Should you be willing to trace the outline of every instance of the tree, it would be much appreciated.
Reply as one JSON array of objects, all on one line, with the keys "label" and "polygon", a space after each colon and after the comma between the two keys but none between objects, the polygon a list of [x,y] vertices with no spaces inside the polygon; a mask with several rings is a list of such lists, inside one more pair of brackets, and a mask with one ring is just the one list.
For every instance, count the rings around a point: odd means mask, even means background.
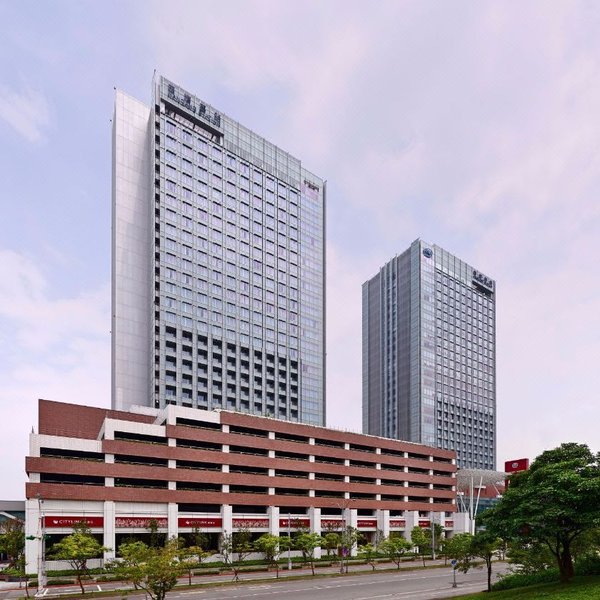
[{"label": "tree", "polygon": [[361,555],[365,560],[372,568],[373,572],[376,568],[376,564],[375,560],[378,554],[377,549],[373,544],[369,543],[359,546],[359,551]]},{"label": "tree", "polygon": [[0,526],[0,552],[7,555],[9,563],[7,568],[15,568],[20,558],[24,555],[25,545],[25,541],[24,522],[17,519],[10,519],[3,522]]},{"label": "tree", "polygon": [[314,551],[323,544],[323,539],[319,534],[315,533],[304,532],[295,538],[295,547],[300,550],[302,555],[304,564],[310,564],[312,573],[312,575],[315,575],[314,564]]},{"label": "tree", "polygon": [[491,591],[492,561],[494,556],[501,546],[502,540],[488,531],[479,531],[471,539],[469,550],[471,555],[474,557],[482,558],[485,562],[487,570],[487,592]]},{"label": "tree", "polygon": [[[239,581],[239,574],[241,564],[248,556],[252,552],[253,548],[250,542],[251,534],[249,530],[245,528],[231,534],[224,532],[221,535],[221,554],[223,558],[223,562],[232,569],[234,576],[233,581]],[[237,560],[234,559],[237,553]]]},{"label": "tree", "polygon": [[328,532],[323,538],[324,541],[322,546],[326,549],[328,558],[331,555],[331,551],[336,549],[340,546],[341,539],[339,534],[335,532]]},{"label": "tree", "polygon": [[349,525],[342,530],[340,538],[342,553],[340,571],[341,573],[348,572],[348,564],[349,558],[361,537],[359,530]]},{"label": "tree", "polygon": [[401,536],[390,536],[390,537],[382,541],[379,547],[380,549],[388,559],[395,563],[399,570],[401,562],[406,552],[412,548],[412,543]]},{"label": "tree", "polygon": [[566,443],[555,449],[544,452],[533,462],[529,470],[511,476],[510,485],[497,505],[483,513],[481,521],[492,534],[507,539],[519,540],[526,543],[546,545],[554,557],[559,570],[561,583],[569,581],[574,574],[572,549],[575,541],[586,532],[600,526],[600,455],[594,455],[585,444]]},{"label": "tree", "polygon": [[428,548],[428,541],[430,547],[430,537],[429,539],[424,529],[416,525],[411,531],[411,540],[413,545],[417,547],[418,552],[421,557],[423,562],[423,566],[425,566],[425,556],[427,552],[430,548]]},{"label": "tree", "polygon": [[120,560],[112,563],[113,571],[122,578],[133,583],[134,587],[142,589],[153,600],[164,600],[167,593],[177,584],[177,574],[180,569],[179,554],[180,550],[179,543],[176,538],[169,539],[164,547],[149,547],[142,542],[134,542],[122,544],[119,549]]},{"label": "tree", "polygon": [[468,533],[462,533],[460,534],[456,534],[444,541],[444,551],[446,556],[451,559],[456,561],[455,568],[460,571],[466,573],[469,569],[471,565],[471,554],[470,550],[471,546],[472,535]]},{"label": "tree", "polygon": [[95,539],[86,523],[83,521],[73,527],[73,534],[67,536],[53,546],[52,553],[52,557],[57,560],[64,560],[68,562],[76,573],[76,578],[83,594],[85,591],[82,581],[83,574],[88,573],[87,562],[89,559],[101,557],[103,552],[108,550]]},{"label": "tree", "polygon": [[259,552],[264,554],[265,559],[271,567],[275,567],[276,571],[276,577],[279,578],[279,556],[281,551],[286,549],[289,545],[289,538],[285,537],[281,538],[270,534],[262,534],[254,543],[254,548]]},{"label": "tree", "polygon": [[[24,522],[18,519],[10,519],[3,522],[0,526],[0,552],[7,555],[9,563],[7,568],[12,569],[17,576],[21,579],[26,578],[25,543],[25,539]],[[29,597],[29,590],[26,583],[25,588],[27,597]]]}]

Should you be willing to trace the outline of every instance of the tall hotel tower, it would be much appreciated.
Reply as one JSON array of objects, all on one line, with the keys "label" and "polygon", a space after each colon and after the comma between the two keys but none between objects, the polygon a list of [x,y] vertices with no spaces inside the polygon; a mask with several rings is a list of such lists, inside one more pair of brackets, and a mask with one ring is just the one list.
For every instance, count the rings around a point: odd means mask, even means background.
[{"label": "tall hotel tower", "polygon": [[300,161],[162,76],[153,81],[153,101],[150,107],[117,90],[113,126],[112,326],[112,408],[128,410],[133,405],[160,407],[170,404],[207,409],[220,408],[319,425],[325,425],[325,287],[325,182],[304,169]]},{"label": "tall hotel tower", "polygon": [[495,281],[440,247],[417,240],[407,250],[384,265],[377,274],[363,285],[363,431],[370,434],[421,443],[457,451],[459,468],[496,469],[496,428]]}]

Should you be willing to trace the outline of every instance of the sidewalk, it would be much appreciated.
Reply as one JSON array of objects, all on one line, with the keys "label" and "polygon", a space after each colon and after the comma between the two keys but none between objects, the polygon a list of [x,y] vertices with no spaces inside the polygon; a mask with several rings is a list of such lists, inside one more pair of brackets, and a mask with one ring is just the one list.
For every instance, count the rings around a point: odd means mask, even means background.
[{"label": "sidewalk", "polygon": [[[114,582],[83,582],[87,594],[91,592],[134,591],[130,583],[116,581]],[[232,583],[234,577],[232,571],[228,571],[217,574],[197,575],[192,576],[191,587],[214,584],[223,584]],[[19,582],[0,582],[0,600],[11,600],[26,596],[24,587],[19,588]],[[239,582],[262,580],[268,581],[277,579],[276,570],[266,570],[256,571],[241,571],[239,575]],[[76,583],[64,586],[50,586],[44,590],[43,597],[47,598],[80,593],[80,588]],[[286,579],[292,577],[312,577],[310,566],[288,570],[287,565],[279,570],[279,579]],[[330,575],[340,575],[340,563],[331,566],[323,567],[315,566],[315,576]],[[348,564],[348,574],[373,573],[373,568],[368,564]],[[400,571],[424,569],[422,560],[401,562]],[[375,572],[382,571],[398,570],[396,565],[391,562],[377,562]],[[426,568],[434,567],[451,569],[450,562],[445,568],[445,560],[426,560]],[[180,576],[176,588],[180,589],[189,587],[189,576]],[[32,597],[37,593],[37,588],[29,588]]]}]

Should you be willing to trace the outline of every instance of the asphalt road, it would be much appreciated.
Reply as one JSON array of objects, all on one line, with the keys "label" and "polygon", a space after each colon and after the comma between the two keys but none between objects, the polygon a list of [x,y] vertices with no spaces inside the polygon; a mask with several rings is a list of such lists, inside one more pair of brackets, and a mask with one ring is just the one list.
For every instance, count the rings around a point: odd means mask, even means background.
[{"label": "asphalt road", "polygon": [[[342,577],[322,578],[307,577],[300,580],[290,581],[281,580],[277,581],[252,583],[249,576],[244,576],[247,583],[210,588],[192,589],[182,586],[175,589],[167,595],[167,600],[236,600],[241,599],[264,600],[273,600],[280,596],[288,600],[389,600],[400,599],[419,600],[429,600],[452,597],[484,590],[486,586],[486,574],[484,569],[472,569],[468,574],[456,573],[457,588],[452,587],[452,570],[448,568],[433,569],[356,575],[348,574]],[[72,586],[46,590],[44,598],[49,599],[65,593],[77,593],[79,589]],[[10,600],[24,596],[23,590],[0,588],[0,600]],[[145,596],[129,591],[128,600],[144,600]],[[493,577],[507,568],[501,563],[495,563]],[[88,592],[96,586],[86,586]],[[116,598],[123,597],[119,593]]]}]

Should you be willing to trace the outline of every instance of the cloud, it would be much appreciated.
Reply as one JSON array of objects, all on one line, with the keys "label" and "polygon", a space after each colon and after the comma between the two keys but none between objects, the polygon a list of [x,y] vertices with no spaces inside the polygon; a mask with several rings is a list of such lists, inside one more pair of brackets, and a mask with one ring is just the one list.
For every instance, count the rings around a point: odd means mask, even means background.
[{"label": "cloud", "polygon": [[23,89],[18,91],[7,86],[0,86],[0,118],[4,121],[28,141],[34,143],[38,143],[44,139],[44,131],[50,123],[49,107],[45,97],[42,93],[27,86]]},{"label": "cloud", "polygon": [[3,491],[5,497],[22,498],[24,493],[24,474],[22,458],[27,455],[27,435],[33,425],[37,430],[37,399],[44,398],[87,405],[110,406],[110,331],[109,286],[105,284],[95,290],[67,298],[60,297],[60,286],[53,286],[39,266],[31,258],[7,249],[0,251],[0,335],[2,339],[0,354],[0,373],[3,383],[0,393],[0,435],[7,454],[17,460],[6,460],[3,465],[4,486]]}]

